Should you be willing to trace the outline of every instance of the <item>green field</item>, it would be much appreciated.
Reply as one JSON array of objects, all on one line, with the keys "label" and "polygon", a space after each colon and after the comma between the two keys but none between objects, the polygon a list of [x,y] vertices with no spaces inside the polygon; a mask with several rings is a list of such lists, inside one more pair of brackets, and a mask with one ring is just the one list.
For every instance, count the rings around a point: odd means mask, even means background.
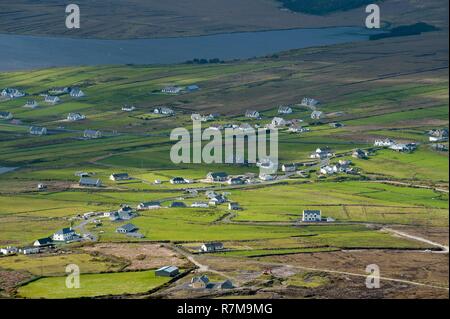
[{"label": "green field", "polygon": [[18,293],[20,297],[29,298],[41,298],[52,299],[90,297],[109,295],[113,295],[134,294],[143,293],[155,288],[165,283],[169,280],[167,277],[156,277],[153,271],[145,271],[141,272],[128,272],[118,273],[96,274],[86,274],[80,276],[80,288],[74,288],[70,289],[66,287],[66,277],[52,277],[39,279],[19,288]]}]

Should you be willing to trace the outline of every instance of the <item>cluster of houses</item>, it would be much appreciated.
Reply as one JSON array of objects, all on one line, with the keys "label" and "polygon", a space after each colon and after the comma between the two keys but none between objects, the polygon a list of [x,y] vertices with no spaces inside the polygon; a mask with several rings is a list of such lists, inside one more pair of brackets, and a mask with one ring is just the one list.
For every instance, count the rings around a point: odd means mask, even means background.
[{"label": "cluster of houses", "polygon": [[24,97],[26,94],[26,93],[15,88],[3,88],[0,94],[3,97],[12,99]]},{"label": "cluster of houses", "polygon": [[402,152],[412,152],[416,150],[417,148],[417,144],[415,143],[398,143],[391,139],[387,138],[383,139],[375,140],[374,145],[375,146],[379,147],[388,148],[395,151]]},{"label": "cluster of houses", "polygon": [[325,165],[320,168],[319,173],[322,175],[332,175],[341,173],[350,174],[357,174],[357,170],[355,168],[351,167],[352,162],[347,160],[340,160],[338,163],[330,165]]},{"label": "cluster of houses", "polygon": [[433,129],[429,131],[428,130],[429,141],[432,142],[443,142],[448,141],[449,136],[448,131],[448,129]]},{"label": "cluster of houses", "polygon": [[33,245],[21,248],[10,246],[0,249],[0,253],[4,255],[9,255],[21,253],[25,255],[34,254],[40,253],[46,249],[54,247],[56,243],[57,244],[68,243],[78,241],[83,238],[78,234],[71,228],[64,228],[57,231],[49,237],[41,238],[34,241]]},{"label": "cluster of houses", "polygon": [[195,276],[191,279],[190,286],[191,288],[196,289],[220,289],[218,290],[225,289],[233,289],[234,287],[233,283],[229,280],[226,280],[222,282],[217,283],[211,282],[210,281],[207,275],[202,275],[200,276]]}]

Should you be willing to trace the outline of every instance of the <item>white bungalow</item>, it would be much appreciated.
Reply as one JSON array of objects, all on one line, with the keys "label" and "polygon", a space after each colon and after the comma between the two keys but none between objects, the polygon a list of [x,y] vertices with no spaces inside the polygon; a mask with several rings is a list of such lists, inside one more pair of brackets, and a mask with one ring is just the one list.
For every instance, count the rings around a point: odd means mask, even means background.
[{"label": "white bungalow", "polygon": [[50,104],[54,105],[60,102],[60,98],[58,96],[54,96],[48,95],[45,97],[45,102]]},{"label": "white bungalow", "polygon": [[89,139],[95,139],[100,138],[102,137],[102,133],[100,131],[96,130],[85,130],[83,133],[83,137]]},{"label": "white bungalow", "polygon": [[136,108],[135,106],[130,106],[124,105],[126,106],[123,106],[121,110],[125,112],[132,112],[137,109]]},{"label": "white bungalow", "polygon": [[78,113],[69,113],[67,117],[67,120],[70,121],[78,121],[86,119],[86,116],[82,114]]},{"label": "white bungalow", "polygon": [[283,118],[279,117],[274,117],[271,123],[274,127],[276,127],[285,126],[287,123]]},{"label": "white bungalow", "polygon": [[40,136],[48,134],[47,133],[47,128],[43,127],[41,127],[31,126],[29,129],[29,133],[32,135],[36,135]]},{"label": "white bungalow", "polygon": [[322,219],[320,210],[303,210],[302,219],[303,222],[320,222]]},{"label": "white bungalow", "polygon": [[162,93],[171,94],[177,94],[181,93],[182,89],[181,87],[175,86],[166,86],[168,87],[164,87],[161,91]]},{"label": "white bungalow", "polygon": [[323,116],[323,112],[319,111],[313,111],[311,114],[311,119],[313,119],[317,120],[322,118]]},{"label": "white bungalow", "polygon": [[254,110],[247,110],[245,114],[245,117],[250,118],[251,118],[255,119],[260,118],[260,113],[258,111]]},{"label": "white bungalow", "polygon": [[395,141],[391,139],[387,138],[385,139],[381,139],[375,140],[374,145],[374,146],[381,147],[389,147],[395,144]]},{"label": "white bungalow", "polygon": [[306,97],[302,99],[301,104],[302,106],[313,107],[314,107],[321,103],[319,101],[312,98],[308,98]]},{"label": "white bungalow", "polygon": [[38,107],[39,106],[36,100],[28,100],[23,107],[28,108],[34,109]]},{"label": "white bungalow", "polygon": [[278,110],[278,114],[291,114],[293,111],[291,107],[289,106],[280,106]]},{"label": "white bungalow", "polygon": [[85,94],[81,89],[77,88],[72,88],[70,91],[70,96],[76,98],[80,98],[85,96]]}]

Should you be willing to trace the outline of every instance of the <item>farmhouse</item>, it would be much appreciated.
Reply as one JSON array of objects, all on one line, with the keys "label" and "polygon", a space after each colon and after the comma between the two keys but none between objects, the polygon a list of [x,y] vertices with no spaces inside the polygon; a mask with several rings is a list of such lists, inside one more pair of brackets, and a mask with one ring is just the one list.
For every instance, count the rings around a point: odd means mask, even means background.
[{"label": "farmhouse", "polygon": [[311,154],[310,158],[314,158],[321,159],[329,158],[333,156],[333,154],[330,149],[329,147],[323,147],[321,148],[317,148],[313,154]]},{"label": "farmhouse", "polygon": [[302,106],[313,107],[314,107],[321,103],[319,101],[312,98],[308,98],[306,97],[302,99],[301,104]]},{"label": "farmhouse", "polygon": [[83,132],[83,137],[89,139],[95,139],[100,138],[102,137],[102,133],[100,131],[96,130],[90,130],[88,129]]},{"label": "farmhouse", "polygon": [[152,201],[148,202],[146,202],[140,203],[137,207],[138,210],[146,210],[157,209],[161,208],[160,202]]},{"label": "farmhouse", "polygon": [[26,95],[25,93],[17,89],[13,88],[6,88],[1,91],[1,96],[11,98],[11,99],[18,98],[22,97]]},{"label": "farmhouse", "polygon": [[42,247],[51,246],[53,244],[53,240],[50,238],[49,237],[45,238],[38,239],[34,242],[33,246],[38,247]]},{"label": "farmhouse", "polygon": [[6,246],[8,247],[2,248],[0,249],[0,253],[4,255],[8,255],[15,254],[20,250],[16,247],[10,246]]},{"label": "farmhouse", "polygon": [[219,242],[210,242],[212,243],[207,243],[203,244],[200,248],[200,252],[213,252],[221,250],[225,249],[224,248],[223,244]]},{"label": "farmhouse", "polygon": [[283,118],[279,117],[274,117],[271,123],[274,127],[276,127],[285,126],[287,123]]},{"label": "farmhouse", "polygon": [[191,281],[190,286],[195,289],[205,289],[209,283],[209,279],[208,276],[204,275],[200,276],[196,276],[191,279]]},{"label": "farmhouse", "polygon": [[162,93],[171,94],[179,94],[182,90],[182,88],[177,86],[166,86],[168,87],[164,87],[161,91]]},{"label": "farmhouse", "polygon": [[254,110],[247,110],[245,114],[245,117],[250,118],[251,118],[255,119],[260,118],[260,113],[258,111]]},{"label": "farmhouse", "polygon": [[130,106],[127,105],[123,106],[121,110],[125,112],[131,112],[137,109],[136,108],[135,106]]},{"label": "farmhouse", "polygon": [[129,173],[114,173],[110,175],[109,179],[113,181],[116,181],[129,180],[130,178],[128,174]]},{"label": "farmhouse", "polygon": [[297,168],[298,167],[294,164],[283,164],[282,167],[282,171],[285,172],[295,172]]},{"label": "farmhouse", "polygon": [[223,182],[227,181],[228,177],[228,174],[224,172],[209,172],[206,177],[206,180],[210,182]]},{"label": "farmhouse", "polygon": [[167,116],[171,116],[175,114],[175,111],[170,108],[166,107],[158,107],[154,109],[154,113],[157,114],[165,115]]},{"label": "farmhouse", "polygon": [[320,222],[322,219],[320,210],[303,210],[302,219],[303,222]]},{"label": "farmhouse", "polygon": [[0,111],[0,119],[9,120],[13,118],[13,116],[11,112],[4,111]]},{"label": "farmhouse", "polygon": [[174,266],[165,266],[156,270],[155,273],[156,276],[165,277],[174,277],[178,275],[179,274],[179,270],[178,267]]},{"label": "farmhouse", "polygon": [[381,139],[375,140],[374,145],[374,146],[381,147],[389,147],[395,144],[395,141],[391,139],[387,138],[385,139]]},{"label": "farmhouse", "polygon": [[72,88],[70,91],[70,96],[76,98],[80,98],[85,96],[85,93],[79,88]]},{"label": "farmhouse", "polygon": [[64,228],[54,233],[52,237],[53,241],[57,241],[64,242],[69,241],[75,238],[76,236],[75,231],[70,228]]},{"label": "farmhouse", "polygon": [[289,106],[279,106],[278,110],[278,114],[291,114],[293,111],[291,107]]},{"label": "farmhouse", "polygon": [[170,180],[170,183],[175,185],[176,184],[187,184],[188,182],[187,180],[181,177],[175,177]]},{"label": "farmhouse", "polygon": [[100,179],[96,179],[84,177],[81,177],[79,181],[79,186],[92,187],[101,187],[102,185],[102,183]]},{"label": "farmhouse", "polygon": [[70,121],[78,121],[86,119],[86,116],[79,113],[69,113],[67,117],[67,120]]},{"label": "farmhouse", "polygon": [[136,226],[130,223],[128,224],[126,224],[116,229],[116,231],[117,233],[126,234],[135,232],[139,229]]},{"label": "farmhouse", "polygon": [[36,100],[28,100],[24,106],[24,107],[34,109],[38,107],[39,106]]},{"label": "farmhouse", "polygon": [[355,149],[352,153],[352,157],[360,159],[364,159],[368,158],[368,153],[366,151],[359,149]]},{"label": "farmhouse", "polygon": [[31,126],[29,129],[29,133],[32,135],[40,135],[38,136],[46,135],[47,133],[47,129],[45,127],[41,127]]},{"label": "farmhouse", "polygon": [[313,111],[311,114],[311,119],[318,120],[322,118],[323,116],[323,112],[321,111]]},{"label": "farmhouse", "polygon": [[48,95],[46,96],[44,101],[47,103],[54,105],[60,102],[60,98],[58,96],[54,96]]},{"label": "farmhouse", "polygon": [[412,152],[417,149],[417,144],[413,143],[403,144],[399,143],[395,143],[388,148],[399,152]]}]

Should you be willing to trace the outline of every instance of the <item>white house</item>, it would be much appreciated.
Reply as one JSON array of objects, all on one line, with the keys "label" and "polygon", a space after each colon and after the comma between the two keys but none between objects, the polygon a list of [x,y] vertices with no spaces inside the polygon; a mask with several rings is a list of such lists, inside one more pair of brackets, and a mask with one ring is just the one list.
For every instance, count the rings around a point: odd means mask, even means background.
[{"label": "white house", "polygon": [[70,96],[76,98],[80,98],[85,96],[85,93],[79,88],[72,88],[70,91]]},{"label": "white house", "polygon": [[53,105],[58,103],[60,102],[60,98],[57,96],[46,95],[44,102],[45,100],[45,102]]},{"label": "white house", "polygon": [[102,137],[102,133],[100,131],[96,130],[86,130],[83,132],[83,136],[84,138],[93,139],[101,138]]},{"label": "white house", "polygon": [[300,133],[309,132],[310,130],[309,128],[305,128],[296,124],[291,125],[288,129],[288,132],[296,133]]},{"label": "white house", "polygon": [[58,231],[53,234],[52,239],[54,241],[66,242],[71,240],[75,238],[76,236],[75,231],[71,228],[64,228]]},{"label": "white house", "polygon": [[302,219],[303,222],[319,222],[322,220],[321,211],[319,210],[303,210]]},{"label": "white house", "polygon": [[36,100],[28,100],[24,106],[22,107],[34,109],[38,107],[39,106]]},{"label": "white house", "polygon": [[164,115],[171,116],[175,114],[175,111],[168,107],[164,107],[158,107],[154,109],[154,113]]},{"label": "white house", "polygon": [[161,91],[162,93],[171,94],[179,94],[182,90],[182,88],[177,86],[166,86],[168,87],[164,87]]},{"label": "white house", "polygon": [[123,106],[121,110],[125,112],[131,112],[137,109],[136,108],[135,106],[130,106],[124,105],[126,106]]},{"label": "white house", "polygon": [[311,157],[309,158],[313,158],[322,159],[329,158],[333,156],[333,154],[329,148],[328,147],[324,147],[322,148],[317,148],[315,152],[309,156]]},{"label": "white house", "polygon": [[316,111],[318,110],[314,111],[311,114],[311,119],[313,119],[317,120],[322,118],[323,116],[323,112],[321,111]]},{"label": "white house", "polygon": [[430,142],[442,142],[447,141],[449,136],[448,131],[447,129],[434,129],[428,132]]},{"label": "white house", "polygon": [[2,248],[0,249],[0,253],[4,255],[16,254],[19,251],[17,247],[10,246],[6,246],[8,247]]},{"label": "white house", "polygon": [[313,107],[314,107],[321,103],[319,101],[312,98],[308,98],[306,97],[302,99],[301,104],[302,106]]},{"label": "white house", "polygon": [[254,110],[247,110],[245,114],[245,117],[250,118],[251,118],[255,119],[260,118],[260,113],[258,111]]},{"label": "white house", "polygon": [[110,175],[109,179],[113,181],[129,180],[130,178],[128,174],[129,173],[114,173]]},{"label": "white house", "polygon": [[271,123],[272,125],[276,127],[285,126],[287,123],[283,118],[279,117],[274,117]]},{"label": "white house", "polygon": [[381,147],[389,147],[395,144],[395,141],[391,139],[387,138],[385,139],[379,139],[375,140],[374,145],[374,146]]},{"label": "white house", "polygon": [[291,107],[289,106],[280,106],[278,110],[278,113],[281,114],[291,114],[293,111]]},{"label": "white house", "polygon": [[174,185],[177,184],[187,184],[188,182],[187,180],[181,177],[175,177],[170,180],[170,183]]},{"label": "white house", "polygon": [[225,249],[224,248],[223,244],[219,242],[213,242],[211,243],[207,243],[203,244],[200,248],[200,252],[213,252],[221,250]]},{"label": "white house", "polygon": [[40,136],[48,134],[47,133],[47,128],[43,127],[41,127],[31,126],[29,129],[29,133],[32,135],[36,135]]},{"label": "white house", "polygon": [[148,210],[157,209],[161,208],[160,202],[152,201],[150,202],[146,202],[140,203],[137,207],[138,210]]},{"label": "white house", "polygon": [[78,121],[86,119],[86,116],[82,114],[78,113],[69,113],[67,117],[67,120],[70,121]]},{"label": "white house", "polygon": [[209,204],[205,202],[195,202],[191,204],[191,207],[198,208],[208,208],[209,206]]},{"label": "white house", "polygon": [[283,164],[282,167],[282,171],[285,172],[295,172],[297,168],[298,167],[294,164]]},{"label": "white house", "polygon": [[23,247],[25,248],[21,248],[20,251],[21,252],[25,255],[33,254],[37,254],[40,253],[41,250],[40,247]]},{"label": "white house", "polygon": [[79,181],[79,186],[92,187],[101,187],[102,185],[102,181],[99,179],[89,178],[85,177],[81,177]]}]

